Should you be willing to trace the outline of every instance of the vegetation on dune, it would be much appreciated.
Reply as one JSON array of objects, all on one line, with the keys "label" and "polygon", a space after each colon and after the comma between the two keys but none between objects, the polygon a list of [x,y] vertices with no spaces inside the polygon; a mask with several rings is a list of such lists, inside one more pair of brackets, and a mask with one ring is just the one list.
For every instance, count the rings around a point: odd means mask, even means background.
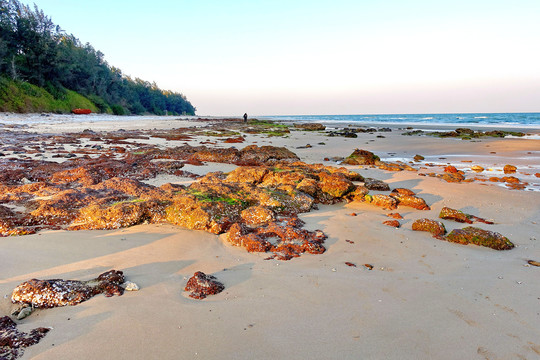
[{"label": "vegetation on dune", "polygon": [[0,111],[27,112],[49,111],[63,113],[69,112],[74,108],[88,108],[96,112],[113,113],[118,115],[150,113],[161,115],[166,114],[194,114],[196,110],[183,94],[162,90],[154,83],[124,75],[121,70],[109,65],[104,59],[104,54],[95,50],[89,43],[83,44],[72,34],[68,34],[55,24],[36,5],[32,8],[15,0],[0,0]]}]

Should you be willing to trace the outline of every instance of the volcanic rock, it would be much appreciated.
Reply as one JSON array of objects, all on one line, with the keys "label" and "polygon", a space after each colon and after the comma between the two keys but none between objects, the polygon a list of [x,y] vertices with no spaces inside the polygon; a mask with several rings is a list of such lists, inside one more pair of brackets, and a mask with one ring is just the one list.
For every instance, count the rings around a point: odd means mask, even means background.
[{"label": "volcanic rock", "polygon": [[17,286],[12,293],[11,300],[13,303],[28,304],[37,308],[49,308],[70,305],[76,305],[98,294],[102,293],[109,297],[115,295],[122,295],[124,290],[120,285],[124,282],[124,277],[122,271],[111,270],[100,275],[96,278],[88,281],[68,280],[57,279],[45,280],[32,279]]},{"label": "volcanic rock", "polygon": [[22,356],[25,348],[38,343],[46,334],[51,329],[42,327],[36,328],[27,333],[17,330],[17,324],[7,316],[0,317],[0,359],[4,360],[9,360],[18,358]]},{"label": "volcanic rock", "polygon": [[217,281],[215,277],[211,275],[207,275],[199,270],[189,279],[184,290],[191,292],[190,297],[192,298],[201,300],[205,298],[209,295],[214,295],[219,293],[223,291],[225,287],[221,282]]}]

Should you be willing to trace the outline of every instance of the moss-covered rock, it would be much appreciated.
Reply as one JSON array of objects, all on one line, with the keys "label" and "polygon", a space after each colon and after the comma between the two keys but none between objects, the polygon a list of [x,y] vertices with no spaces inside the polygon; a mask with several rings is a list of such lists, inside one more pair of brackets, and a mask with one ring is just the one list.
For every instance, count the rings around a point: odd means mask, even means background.
[{"label": "moss-covered rock", "polygon": [[509,250],[514,248],[514,244],[507,238],[499,233],[485,230],[474,227],[467,227],[462,229],[456,229],[446,236],[446,241],[462,244],[472,244],[491,248],[497,250]]}]

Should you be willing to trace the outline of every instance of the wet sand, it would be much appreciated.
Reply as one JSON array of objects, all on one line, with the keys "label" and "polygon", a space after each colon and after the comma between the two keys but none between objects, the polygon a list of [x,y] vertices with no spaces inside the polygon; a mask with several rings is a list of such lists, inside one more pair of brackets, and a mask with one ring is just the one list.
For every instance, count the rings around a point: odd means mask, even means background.
[{"label": "wet sand", "polygon": [[[316,210],[300,215],[309,230],[322,229],[328,236],[324,255],[304,255],[289,261],[265,260],[266,254],[249,253],[224,241],[223,236],[164,224],[144,225],[110,231],[43,231],[34,235],[0,238],[0,316],[9,315],[12,306],[9,300],[13,287],[32,278],[90,279],[109,269],[123,270],[127,279],[140,285],[141,290],[109,298],[99,295],[77,306],[38,310],[18,324],[23,332],[41,326],[53,328],[38,344],[26,349],[23,359],[146,359],[151,358],[174,359],[306,359],[431,359],[534,359],[540,357],[540,268],[526,264],[529,259],[540,261],[540,191],[540,179],[520,173],[540,173],[540,139],[483,139],[477,142],[427,137],[402,136],[397,130],[360,135],[355,139],[327,136],[319,132],[293,131],[287,138],[248,133],[244,144],[217,144],[242,148],[248,144],[286,146],[307,163],[338,164],[330,158],[347,156],[356,148],[370,150],[384,159],[398,158],[410,160],[419,153],[427,160],[415,165],[422,173],[442,168],[425,165],[436,160],[465,168],[476,163],[492,168],[492,175],[503,176],[502,167],[507,163],[518,166],[517,176],[531,179],[527,190],[511,190],[494,182],[451,183],[409,171],[393,172],[357,166],[347,166],[364,176],[384,180],[392,188],[405,187],[413,190],[431,206],[429,212],[400,207],[401,228],[395,229],[382,224],[389,212],[365,203],[322,205]],[[465,246],[433,239],[428,233],[411,231],[411,223],[418,218],[436,219],[443,205],[494,221],[494,225],[477,225],[507,236],[517,247],[506,252],[471,245]],[[143,128],[205,126],[194,119],[132,119],[116,122],[99,120],[72,124],[33,124],[12,131],[54,132],[60,130]],[[196,270],[214,275],[226,286],[223,292],[200,301],[189,298],[182,288]],[[222,164],[209,164],[195,169],[200,173],[221,170]],[[465,225],[450,221],[443,221],[448,231]],[[185,180],[166,177],[154,180],[153,184]],[[187,143],[215,140],[203,136]],[[346,266],[345,262],[355,263],[357,267]],[[371,271],[362,264],[374,265]]]}]

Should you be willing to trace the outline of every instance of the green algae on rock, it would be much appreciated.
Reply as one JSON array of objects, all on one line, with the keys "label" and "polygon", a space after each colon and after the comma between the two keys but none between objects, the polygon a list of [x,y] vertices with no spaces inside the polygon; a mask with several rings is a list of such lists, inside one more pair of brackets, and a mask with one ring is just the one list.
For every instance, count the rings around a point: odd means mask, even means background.
[{"label": "green algae on rock", "polygon": [[446,236],[446,240],[448,241],[466,245],[471,244],[487,247],[497,250],[509,250],[514,248],[514,244],[507,238],[499,233],[485,230],[474,227],[468,227],[461,229],[456,229]]}]

